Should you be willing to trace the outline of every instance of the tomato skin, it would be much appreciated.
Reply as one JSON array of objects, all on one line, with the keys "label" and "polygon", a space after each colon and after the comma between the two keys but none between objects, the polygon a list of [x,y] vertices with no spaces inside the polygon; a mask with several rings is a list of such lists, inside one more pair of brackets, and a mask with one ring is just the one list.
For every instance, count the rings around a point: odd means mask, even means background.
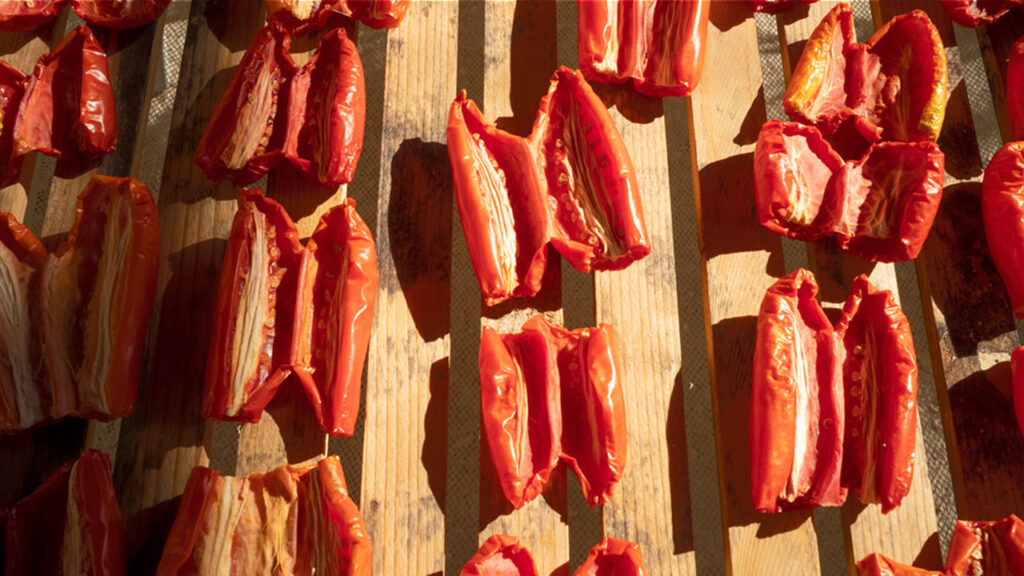
[{"label": "tomato skin", "polygon": [[982,214],[989,251],[1006,287],[1016,318],[1024,318],[1024,244],[1024,142],[1012,142],[1003,146],[993,157],[985,171],[981,197]]},{"label": "tomato skin", "polygon": [[[777,14],[788,10],[797,4],[795,0],[748,0],[753,10],[757,12],[763,12],[771,14]],[[799,0],[803,4],[813,4],[819,0]]]},{"label": "tomato skin", "polygon": [[[86,164],[98,160],[115,149],[118,132],[114,98],[109,76],[107,55],[88,26],[81,25],[67,35],[52,53],[40,57],[26,87],[13,128],[14,156],[22,156],[35,150],[71,164]],[[69,93],[80,93],[77,101],[69,100],[64,96]]]},{"label": "tomato skin", "polygon": [[159,18],[172,0],[135,0],[128,2],[121,0],[71,0],[74,12],[87,23],[91,25],[120,30],[134,29],[150,24]]},{"label": "tomato skin", "polygon": [[592,82],[611,84],[632,83],[637,91],[650,97],[689,96],[695,90],[701,78],[705,56],[710,0],[681,0],[677,1],[645,0],[634,2],[597,2],[590,0],[578,0],[578,49],[580,70]]},{"label": "tomato skin", "polygon": [[540,576],[535,562],[528,550],[522,546],[518,538],[502,534],[497,534],[489,537],[462,569],[461,576],[489,576],[495,574],[499,574],[511,576]]},{"label": "tomato skin", "polygon": [[999,521],[957,521],[949,547],[944,573],[948,576],[971,576],[975,574],[1019,574],[1024,572],[1024,522],[1014,514]]},{"label": "tomato skin", "polygon": [[28,77],[12,66],[0,60],[0,166],[5,166],[0,171],[0,188],[10,185],[19,178],[23,156],[14,156],[14,121],[28,81]]},{"label": "tomato skin", "polygon": [[365,115],[365,88],[362,64],[357,49],[343,29],[338,29],[323,38],[312,58],[292,79],[291,86],[288,132],[285,155],[300,172],[304,173],[311,184],[336,187],[351,181],[362,150]]},{"label": "tomato skin", "polygon": [[288,128],[289,91],[290,81],[298,70],[289,52],[291,38],[289,33],[277,24],[262,29],[248,49],[237,67],[210,120],[196,151],[195,162],[213,182],[218,183],[226,178],[240,186],[245,186],[257,181],[280,162],[283,157]]},{"label": "tomato skin", "polygon": [[[96,450],[88,449],[78,459],[67,462],[56,470],[32,493],[18,502],[9,512],[6,530],[6,574],[64,575],[62,564],[69,550],[79,550],[84,565],[73,564],[75,569],[84,569],[90,574],[109,576],[122,576],[127,573],[123,522],[114,488],[109,456]],[[69,509],[74,509],[80,523],[77,527],[67,526],[72,520],[66,515]],[[74,546],[64,541],[68,535],[81,539]]]},{"label": "tomato skin", "polygon": [[53,20],[69,0],[35,0],[31,4],[22,0],[14,1],[0,2],[0,31],[25,31],[37,28]]},{"label": "tomato skin", "polygon": [[574,572],[572,576],[642,576],[646,574],[643,565],[642,553],[639,545],[630,541],[614,538],[605,538],[591,549],[585,562]]},{"label": "tomato skin", "polygon": [[[323,28],[329,19],[335,7],[341,0],[266,0],[267,14],[268,23],[277,23],[294,34],[303,34],[317,31]],[[294,9],[303,7],[309,4],[313,2],[308,14],[296,14]]]},{"label": "tomato skin", "polygon": [[860,560],[857,564],[858,572],[859,576],[944,576],[943,573],[919,568],[898,563],[880,554],[874,553]]},{"label": "tomato skin", "polygon": [[385,28],[396,28],[404,18],[410,4],[410,0],[343,0],[335,10],[352,17],[366,25],[376,29]]},{"label": "tomato skin", "polygon": [[953,21],[964,27],[975,28],[982,24],[991,24],[998,20],[1011,9],[1022,4],[1021,0],[939,0]]}]

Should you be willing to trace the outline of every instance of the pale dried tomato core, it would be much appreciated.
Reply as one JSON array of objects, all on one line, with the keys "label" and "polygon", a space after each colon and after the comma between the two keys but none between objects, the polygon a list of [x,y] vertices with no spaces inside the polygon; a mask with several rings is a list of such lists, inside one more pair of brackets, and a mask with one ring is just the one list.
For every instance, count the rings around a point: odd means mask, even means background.
[{"label": "pale dried tomato core", "polygon": [[875,336],[872,330],[863,330],[864,341],[853,347],[852,354],[847,357],[849,380],[847,415],[849,423],[850,442],[859,448],[858,461],[860,473],[858,497],[865,503],[879,502],[876,483],[877,458],[875,453],[876,449],[876,429],[878,425],[878,367],[876,363],[876,354],[871,351],[875,349]]},{"label": "pale dried tomato core", "polygon": [[237,115],[239,121],[235,123],[235,128],[222,153],[221,159],[227,169],[238,170],[246,166],[252,158],[263,153],[269,145],[271,137],[275,128],[274,121],[281,85],[284,79],[279,68],[275,64],[272,55],[262,55],[258,71],[254,72],[256,80],[250,91],[238,96],[242,100]]},{"label": "pale dried tomato core", "polygon": [[79,462],[73,465],[70,476],[63,537],[62,556],[62,574],[68,576],[93,574],[92,546],[90,540],[89,525],[81,513],[80,504],[75,496],[77,491]]},{"label": "pale dried tomato core", "polygon": [[784,183],[787,199],[786,205],[778,210],[778,215],[787,221],[799,226],[808,226],[815,222],[819,214],[828,185],[833,174],[832,170],[812,149],[807,137],[801,134],[795,134],[784,137],[786,154],[779,157],[779,167]]},{"label": "pale dried tomato core", "polygon": [[277,0],[271,4],[277,6],[271,10],[275,12],[281,9],[288,10],[297,20],[304,21],[309,19],[319,8],[321,0]]},{"label": "pale dried tomato core", "polygon": [[509,188],[505,173],[478,133],[471,132],[473,140],[472,154],[480,189],[484,192],[482,200],[489,217],[494,240],[492,246],[497,252],[492,255],[497,263],[504,287],[509,294],[518,284],[518,278],[516,273],[518,244],[515,228],[515,218],[508,192]]},{"label": "pale dried tomato core", "polygon": [[15,254],[0,242],[0,401],[5,413],[17,416],[10,424],[17,424],[17,428],[25,428],[43,418],[33,368],[28,291],[34,269],[19,260]]},{"label": "pale dried tomato core", "polygon": [[794,457],[790,474],[783,496],[785,500],[792,502],[805,494],[812,484],[814,472],[819,431],[818,423],[820,418],[819,385],[817,369],[818,359],[816,332],[804,322],[798,311],[794,310],[795,324],[792,329],[793,341],[792,371],[796,406],[794,440]]}]

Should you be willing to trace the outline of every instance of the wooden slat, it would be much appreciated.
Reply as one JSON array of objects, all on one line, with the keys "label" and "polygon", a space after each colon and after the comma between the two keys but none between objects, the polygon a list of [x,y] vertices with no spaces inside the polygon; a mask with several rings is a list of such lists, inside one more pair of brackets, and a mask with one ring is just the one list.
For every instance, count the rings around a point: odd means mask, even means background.
[{"label": "wooden slat", "polygon": [[[970,520],[992,520],[1024,509],[1024,488],[1019,480],[1024,474],[1024,445],[1013,412],[1010,393],[1009,357],[1012,350],[1020,343],[1006,291],[990,257],[984,233],[980,204],[982,161],[963,78],[953,75],[958,59],[952,25],[942,10],[933,10],[924,2],[915,2],[915,6],[926,10],[941,32],[951,63],[951,97],[939,143],[946,154],[947,178],[942,205],[918,265],[938,392],[945,430],[958,516]],[[1004,139],[1009,137],[1004,93],[1005,61],[1011,45],[1024,25],[1021,15],[1013,12],[997,24],[979,29],[983,57],[987,62],[993,96]]]},{"label": "wooden slat", "polygon": [[149,341],[150,368],[143,382],[134,416],[123,421],[115,477],[127,530],[130,573],[153,573],[177,507],[172,499],[181,494],[193,466],[209,464],[208,448],[212,426],[201,419],[201,400],[209,337],[225,243],[237,205],[237,188],[228,181],[215,187],[193,162],[195,149],[211,115],[236,66],[262,24],[262,3],[240,3],[221,0],[195,0],[192,5],[159,200],[162,263],[154,312],[155,334]]},{"label": "wooden slat", "polygon": [[[448,107],[456,92],[458,5],[454,2],[412,2],[402,26],[389,31],[384,99],[384,132],[381,150],[380,185],[376,236],[380,279],[374,329],[369,346],[361,508],[374,544],[374,570],[384,574],[433,574],[444,569],[444,528],[446,409],[449,372],[450,277],[453,206],[449,163],[444,143]],[[440,421],[430,415],[442,414]]]},{"label": "wooden slat", "polygon": [[[555,3],[548,0],[528,0],[516,2],[501,0],[486,3],[484,29],[484,77],[483,112],[489,120],[496,120],[499,127],[522,136],[529,134],[540,99],[547,93],[550,76],[557,67],[557,37]],[[566,571],[569,558],[569,532],[566,523],[567,514],[566,473],[563,466],[553,474],[545,493],[519,510],[514,510],[505,497],[497,480],[486,439],[481,436],[480,529],[477,540],[481,543],[494,534],[507,534],[517,537],[533,556],[541,574],[550,574],[559,569]],[[535,299],[518,299],[493,307],[482,306],[480,326],[488,326],[501,333],[515,333],[533,315],[543,311],[552,321],[562,321],[560,268],[556,257],[541,294]],[[473,354],[473,350],[458,349],[455,354]]]},{"label": "wooden slat", "polygon": [[726,573],[735,575],[820,574],[815,532],[808,512],[765,515],[755,513],[750,493],[748,422],[750,385],[757,313],[765,291],[784,271],[779,237],[760,226],[751,197],[753,144],[766,115],[759,93],[761,78],[757,52],[756,30],[747,5],[737,2],[713,2],[704,79],[691,100],[692,150],[697,171],[695,191],[703,265],[712,380],[727,561]]},{"label": "wooden slat", "polygon": [[[855,562],[874,551],[909,562],[913,560],[920,565],[938,569],[941,565],[941,552],[938,545],[935,509],[928,477],[923,438],[919,424],[918,428],[915,470],[910,492],[900,508],[884,516],[879,505],[864,506],[852,496],[843,508],[842,516],[847,556],[847,567],[850,574],[856,574]],[[877,288],[888,290],[900,301],[895,269],[892,264],[874,264],[840,250],[834,242],[820,242],[808,247],[811,266],[819,282],[824,307],[837,313],[847,298],[854,278],[865,272]],[[820,2],[811,6],[806,17],[795,19],[791,15],[780,17],[780,41],[787,80],[801,53],[807,39],[820,21],[837,4],[833,2]]]}]

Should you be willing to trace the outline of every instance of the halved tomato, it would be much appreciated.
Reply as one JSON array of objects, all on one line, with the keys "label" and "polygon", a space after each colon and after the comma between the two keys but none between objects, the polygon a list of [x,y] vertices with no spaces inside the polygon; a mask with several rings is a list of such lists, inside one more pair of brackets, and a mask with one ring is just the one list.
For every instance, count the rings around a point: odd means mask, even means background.
[{"label": "halved tomato", "polygon": [[462,569],[461,576],[492,576],[496,575],[509,576],[540,576],[535,562],[527,549],[521,545],[519,539],[507,535],[500,534],[489,537]]},{"label": "halved tomato", "polygon": [[6,62],[0,61],[0,165],[5,166],[0,171],[0,189],[18,180],[22,163],[22,156],[14,156],[14,127],[19,106],[25,91],[28,77]]},{"label": "halved tomato", "polygon": [[109,28],[123,30],[138,28],[154,22],[165,10],[172,0],[71,0],[73,9],[76,14],[89,24]]},{"label": "halved tomato", "polygon": [[39,27],[54,19],[68,0],[5,0],[0,2],[0,31],[18,31],[31,30]]}]

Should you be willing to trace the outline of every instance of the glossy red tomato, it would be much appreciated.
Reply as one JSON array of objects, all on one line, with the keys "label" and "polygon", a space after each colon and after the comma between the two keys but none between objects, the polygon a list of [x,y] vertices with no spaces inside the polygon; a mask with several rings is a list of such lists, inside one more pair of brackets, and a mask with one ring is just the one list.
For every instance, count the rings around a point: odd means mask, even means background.
[{"label": "glossy red tomato", "polygon": [[154,22],[165,10],[172,0],[71,0],[74,12],[88,24],[103,27],[122,30],[138,28]]},{"label": "glossy red tomato", "polygon": [[19,31],[35,29],[54,19],[68,0],[5,0],[0,2],[0,31]]}]

